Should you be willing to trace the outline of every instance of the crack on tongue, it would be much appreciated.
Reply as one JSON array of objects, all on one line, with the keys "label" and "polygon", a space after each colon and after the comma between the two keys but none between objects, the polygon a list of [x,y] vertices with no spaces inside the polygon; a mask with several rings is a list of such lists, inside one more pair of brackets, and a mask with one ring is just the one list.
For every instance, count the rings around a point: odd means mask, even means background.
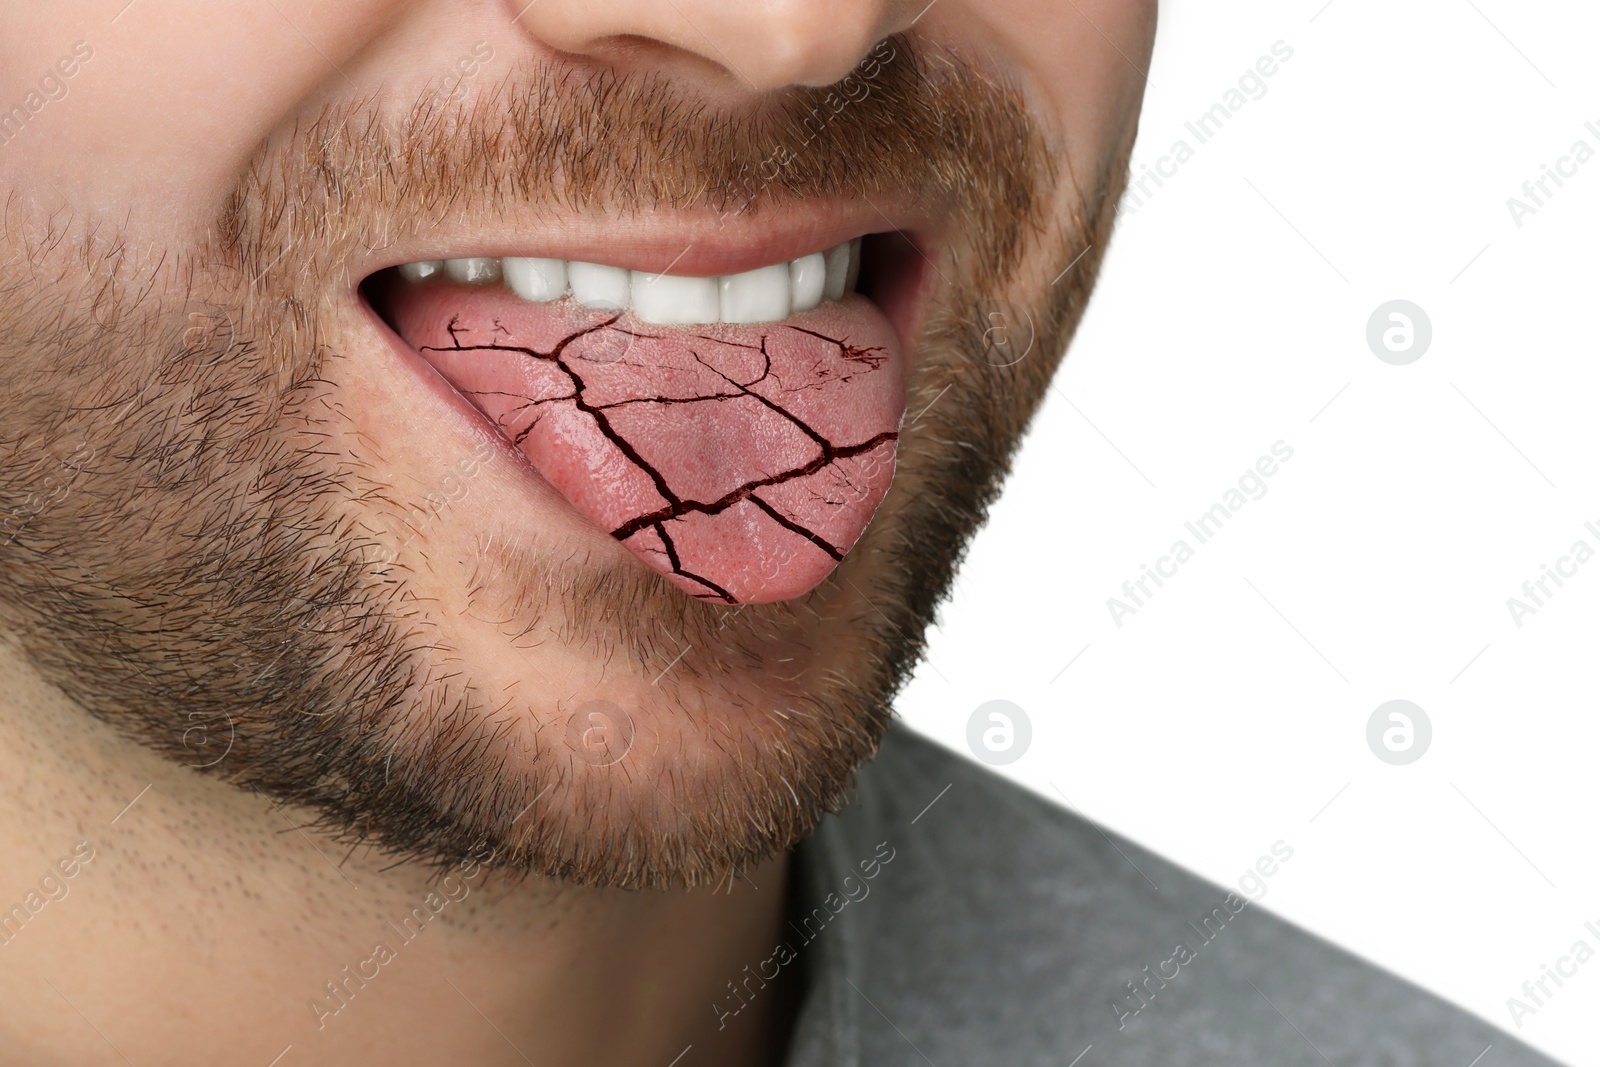
[{"label": "crack on tongue", "polygon": [[[418,346],[421,352],[500,353],[539,362],[555,368],[565,377],[569,390],[537,395],[503,390],[463,390],[468,396],[495,396],[521,402],[495,419],[504,431],[532,410],[533,420],[509,436],[520,448],[554,405],[568,404],[589,418],[598,433],[648,479],[665,504],[632,516],[609,531],[622,543],[653,533],[661,548],[639,542],[629,546],[665,557],[669,573],[705,591],[686,590],[699,598],[737,604],[740,599],[724,585],[686,566],[669,525],[696,515],[714,516],[746,501],[782,529],[812,545],[837,565],[851,545],[840,545],[783,510],[759,492],[797,483],[854,457],[865,457],[887,445],[892,449],[899,436],[897,429],[882,431],[853,444],[839,444],[757,386],[767,385],[789,395],[818,389],[878,370],[889,357],[881,346],[855,346],[846,340],[792,325],[778,327],[833,345],[830,357],[853,369],[833,370],[821,356],[804,369],[807,380],[790,384],[780,379],[767,348],[770,334],[763,334],[756,345],[701,334],[689,339],[760,353],[760,372],[746,381],[712,364],[691,347],[687,352],[696,364],[726,386],[688,396],[673,396],[665,390],[596,403],[587,394],[595,388],[574,363],[638,367],[645,375],[659,367],[622,360],[599,361],[585,355],[578,342],[609,329],[633,339],[666,340],[659,335],[639,333],[616,326],[620,313],[568,333],[547,351],[510,343],[464,344],[459,316],[451,318],[446,328],[453,344],[449,348]],[[667,477],[613,421],[611,413],[637,405],[677,406],[742,401],[757,403],[816,446],[815,457],[776,471],[763,471],[712,499],[698,499],[675,491]],[[802,485],[819,506],[847,507],[847,501]],[[847,470],[838,467],[839,480],[860,499],[869,492],[852,484]],[[496,320],[494,334],[507,333]]]}]

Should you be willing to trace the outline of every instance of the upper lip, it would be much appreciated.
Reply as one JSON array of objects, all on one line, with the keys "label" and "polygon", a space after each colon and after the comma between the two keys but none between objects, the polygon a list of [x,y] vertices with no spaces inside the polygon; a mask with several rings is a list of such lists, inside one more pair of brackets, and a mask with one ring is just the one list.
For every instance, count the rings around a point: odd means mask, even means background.
[{"label": "upper lip", "polygon": [[933,214],[916,205],[886,200],[795,200],[742,213],[664,211],[648,215],[607,216],[554,214],[547,209],[511,207],[498,218],[473,217],[424,226],[364,253],[351,268],[357,279],[403,263],[449,258],[527,256],[593,262],[647,272],[691,276],[729,275],[804,256],[868,233],[898,230],[926,253],[941,237]]}]

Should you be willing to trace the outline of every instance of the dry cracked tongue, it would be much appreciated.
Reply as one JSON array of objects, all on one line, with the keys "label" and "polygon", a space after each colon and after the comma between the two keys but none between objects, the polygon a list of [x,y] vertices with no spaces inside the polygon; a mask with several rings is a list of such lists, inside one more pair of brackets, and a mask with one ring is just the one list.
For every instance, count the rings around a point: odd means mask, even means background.
[{"label": "dry cracked tongue", "polygon": [[778,323],[669,327],[641,324],[625,313],[582,308],[574,303],[530,304],[505,293],[444,285],[420,288],[395,310],[399,332],[459,393],[483,413],[577,509],[621,541],[639,558],[693,596],[725,603],[759,603],[801,596],[825,579],[860,537],[889,487],[905,400],[902,362],[893,330],[871,303],[857,296]]}]

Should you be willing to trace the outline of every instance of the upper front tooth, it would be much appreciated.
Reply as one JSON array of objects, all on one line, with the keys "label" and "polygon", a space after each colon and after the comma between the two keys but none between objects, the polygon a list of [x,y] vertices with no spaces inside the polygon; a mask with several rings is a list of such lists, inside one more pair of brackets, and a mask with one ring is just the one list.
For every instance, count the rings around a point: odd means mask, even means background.
[{"label": "upper front tooth", "polygon": [[688,324],[717,322],[719,313],[718,279],[676,276],[633,271],[631,281],[632,306],[635,316],[645,322],[659,324]]},{"label": "upper front tooth", "polygon": [[826,276],[826,259],[823,253],[815,253],[790,261],[790,277],[792,300],[792,310],[796,312],[810,310],[820,305],[824,296]]},{"label": "upper front tooth", "polygon": [[519,296],[527,300],[539,302],[553,301],[564,295],[567,287],[567,263],[559,259],[508,257],[501,260],[503,273],[508,286]]},{"label": "upper front tooth", "polygon": [[721,321],[731,323],[752,323],[783,320],[790,315],[790,272],[788,263],[781,263],[721,278]]},{"label": "upper front tooth", "polygon": [[624,310],[630,305],[630,271],[623,268],[584,262],[569,262],[567,272],[573,298],[579,303],[588,307],[610,310]]},{"label": "upper front tooth", "polygon": [[500,260],[486,257],[472,257],[474,258],[446,259],[444,265],[447,275],[455,281],[474,284],[486,283],[496,279],[500,272]]}]

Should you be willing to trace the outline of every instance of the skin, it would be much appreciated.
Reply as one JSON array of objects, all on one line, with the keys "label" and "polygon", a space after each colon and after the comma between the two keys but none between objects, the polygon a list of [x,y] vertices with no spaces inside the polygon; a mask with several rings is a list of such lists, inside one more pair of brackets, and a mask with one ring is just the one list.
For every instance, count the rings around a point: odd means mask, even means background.
[{"label": "skin", "polygon": [[[152,750],[40,664],[21,613],[9,611],[0,649],[0,907],[54,877],[64,888],[0,952],[0,1064],[223,1063],[294,1063],[669,1064],[742,1064],[778,1062],[797,990],[779,985],[724,1030],[710,1009],[745,965],[767,958],[781,928],[788,851],[754,842],[711,872],[678,870],[647,891],[618,888],[598,873],[572,883],[483,865],[448,904],[332,1017],[319,1020],[306,1003],[361,960],[441,882],[425,865],[393,866],[380,832],[358,846],[308,810]],[[52,221],[79,240],[93,220],[118,230],[136,258],[202,243],[252,159],[316,109],[366,98],[411,102],[479,42],[491,42],[496,59],[479,82],[549,64],[659,76],[730,112],[792,87],[834,84],[886,35],[955,49],[1020,92],[1054,156],[1071,162],[1039,210],[1052,224],[1105,208],[1092,189],[1112,187],[1133,134],[1153,30],[1154,3],[1120,0],[893,3],[539,0],[531,6],[482,0],[224,2],[180,0],[86,1],[8,6],[0,15],[0,102],[19,96],[79,39],[95,53],[22,135],[0,147],[0,197],[13,197],[6,271]],[[784,691],[775,663],[820,647],[830,627],[854,636],[875,609],[844,589],[813,601],[815,622],[773,613],[774,639],[741,633],[759,652],[755,667],[723,677],[690,661],[667,709],[650,674],[674,652],[618,672],[588,643],[514,649],[486,618],[510,607],[464,594],[470,571],[439,562],[460,550],[482,563],[486,518],[466,506],[399,547],[422,624],[439,626],[459,667],[492,691],[513,691],[531,709],[574,689],[637,709],[636,774],[651,781],[676,764],[691,778],[675,802],[698,811],[721,779],[712,726]],[[510,203],[497,215],[476,204],[430,228],[400,228],[331,269],[325,333],[354,355],[336,368],[335,397],[360,412],[393,411],[392,426],[414,423],[390,362],[354,308],[356,282],[377,269],[438,254],[515,254],[527,245],[645,269],[689,235],[700,249],[675,270],[713,274],[807,251],[851,209],[792,203],[732,226],[673,210],[559,216]],[[459,453],[460,440],[350,423],[334,431],[402,503],[427,492],[433,470]],[[995,305],[1033,308],[1073,251],[1032,232]],[[847,639],[814,668],[866,676],[872,649]],[[846,570],[869,588],[891,552],[869,539]],[[536,499],[526,506],[557,542],[573,521]],[[1039,354],[1018,389],[1030,411],[1051,364]],[[522,502],[507,465],[490,465],[491,495]],[[68,879],[56,864],[86,840],[93,856]],[[716,616],[702,616],[697,654],[718,652]],[[599,546],[597,568],[634,566],[620,547]],[[634,807],[613,813],[650,823],[665,810]]]}]

